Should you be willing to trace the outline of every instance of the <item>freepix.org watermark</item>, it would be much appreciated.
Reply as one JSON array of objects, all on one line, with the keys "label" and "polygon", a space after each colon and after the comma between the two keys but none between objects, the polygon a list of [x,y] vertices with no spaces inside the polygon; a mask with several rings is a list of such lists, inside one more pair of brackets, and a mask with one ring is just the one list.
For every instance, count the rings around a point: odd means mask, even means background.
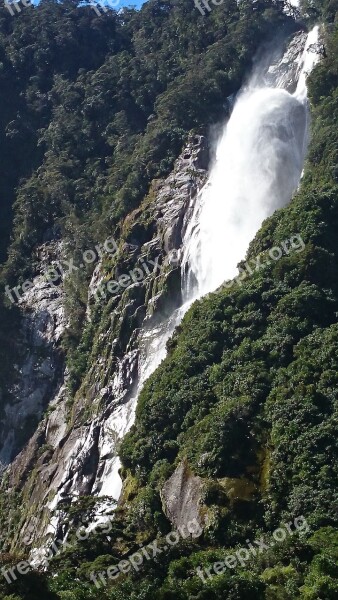
[{"label": "freepix.org watermark", "polygon": [[294,252],[299,253],[305,249],[305,244],[300,234],[295,234],[288,239],[280,243],[280,246],[276,246],[270,249],[267,255],[260,254],[253,259],[251,259],[244,264],[244,267],[239,267],[239,275],[233,279],[225,282],[222,284],[221,288],[230,288],[236,285],[242,286],[243,281],[248,277],[252,275],[256,272],[272,264],[270,258],[273,261],[278,261],[284,256],[289,255]]},{"label": "freepix.org watermark", "polygon": [[12,17],[13,16],[14,16],[20,13],[21,13],[21,8],[23,7],[27,7],[32,6],[32,1],[30,0],[21,0],[21,2],[16,1],[8,2],[8,0],[5,0],[3,4],[6,9],[8,10]]},{"label": "freepix.org watermark", "polygon": [[[36,555],[39,559],[41,563],[46,569],[49,565],[50,560],[66,549],[74,550],[73,546],[66,538],[61,540],[57,539],[46,549],[41,549]],[[101,523],[97,523],[91,527],[85,527],[85,525],[81,525],[76,531],[75,535],[77,540],[80,542],[87,540],[92,534],[97,533],[107,534],[112,530],[113,524],[112,525],[113,516]],[[10,584],[17,580],[17,575],[27,575],[34,567],[32,563],[26,560],[22,560],[12,567],[2,567],[1,572],[6,581]]]},{"label": "freepix.org watermark", "polygon": [[[94,250],[90,249],[85,251],[82,256],[82,261],[80,265],[76,266],[74,263],[74,259],[57,261],[45,271],[43,275],[48,284],[54,285],[65,277],[80,269],[84,269],[87,265],[91,265],[106,254],[113,256],[118,252],[118,247],[113,237],[108,237],[103,244],[97,244]],[[18,302],[21,298],[21,296],[34,287],[34,282],[27,280],[22,284],[11,288],[7,285],[5,288],[5,293],[12,303]]]},{"label": "freepix.org watermark", "polygon": [[94,295],[96,302],[100,301],[102,298],[106,298],[108,293],[111,295],[116,296],[134,283],[140,282],[152,273],[156,273],[161,268],[158,264],[159,258],[158,256],[154,261],[148,259],[148,264],[146,261],[142,260],[139,267],[133,269],[127,273],[122,274],[118,279],[105,281],[99,285]]},{"label": "freepix.org watermark", "polygon": [[159,547],[159,540],[154,540],[150,543],[128,557],[117,564],[111,566],[106,570],[102,572],[90,574],[90,580],[94,583],[97,588],[107,584],[107,580],[116,580],[122,574],[126,574],[134,569],[137,573],[145,560],[149,561],[153,559],[164,552],[168,551],[172,547],[179,543],[180,539],[197,538],[202,534],[203,530],[195,518],[184,525],[179,527],[177,531],[172,531],[164,537],[164,546]]},{"label": "freepix.org watermark", "polygon": [[263,537],[252,542],[246,539],[247,546],[239,549],[231,554],[226,555],[225,559],[214,563],[209,567],[205,569],[199,566],[196,570],[196,574],[202,579],[203,583],[207,582],[206,577],[211,578],[216,575],[221,575],[225,573],[226,569],[234,569],[238,566],[245,567],[248,561],[259,554],[273,547],[278,543],[282,543],[288,535],[293,535],[297,532],[303,534],[309,532],[309,526],[304,516],[300,516],[291,521],[283,525],[275,530],[272,534],[273,540],[268,543]]},{"label": "freepix.org watermark", "polygon": [[90,5],[91,7],[95,12],[97,16],[102,16],[102,13],[107,13],[109,9],[116,9],[120,4],[120,0],[107,0],[104,2],[91,2]]},{"label": "freepix.org watermark", "polygon": [[211,12],[212,8],[210,5],[211,4],[215,6],[219,6],[219,5],[223,4],[224,0],[194,0],[194,4],[195,6],[203,16],[206,14],[206,11]]}]

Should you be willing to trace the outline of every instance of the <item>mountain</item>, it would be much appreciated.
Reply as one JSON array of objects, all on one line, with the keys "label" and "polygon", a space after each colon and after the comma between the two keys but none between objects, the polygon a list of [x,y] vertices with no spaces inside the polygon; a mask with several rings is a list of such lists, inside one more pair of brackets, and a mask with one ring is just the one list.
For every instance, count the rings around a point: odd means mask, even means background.
[{"label": "mountain", "polygon": [[151,0],[138,9],[97,11],[74,0],[43,0],[38,5],[0,8],[0,128],[1,168],[0,433],[1,599],[11,600],[59,600],[120,599],[332,599],[337,597],[337,325],[338,303],[337,270],[337,0],[305,0],[297,7],[281,0],[249,0],[197,3],[187,0]]}]

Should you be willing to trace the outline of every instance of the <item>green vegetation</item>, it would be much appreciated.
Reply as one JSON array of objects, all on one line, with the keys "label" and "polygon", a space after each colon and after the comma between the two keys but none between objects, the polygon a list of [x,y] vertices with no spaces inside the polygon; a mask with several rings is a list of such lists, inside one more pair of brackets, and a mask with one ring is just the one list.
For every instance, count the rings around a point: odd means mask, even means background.
[{"label": "green vegetation", "polygon": [[[140,12],[125,8],[121,14],[111,11],[99,18],[89,6],[77,7],[76,0],[42,0],[39,5],[12,17],[5,8],[0,7],[0,147],[3,154],[0,187],[4,235],[1,239],[0,260],[5,256],[13,216],[12,241],[7,250],[8,257],[0,271],[0,278],[12,287],[33,275],[38,265],[35,248],[45,240],[62,238],[68,255],[74,259],[113,233],[119,239],[124,216],[140,204],[152,181],[168,173],[189,131],[194,128],[202,130],[224,118],[227,112],[224,99],[236,92],[250,66],[253,54],[272,29],[292,31],[295,27],[291,19],[282,14],[282,0],[243,0],[238,8],[236,0],[226,0],[204,20],[190,0],[151,0]],[[73,393],[79,386],[86,364],[77,350],[83,332],[88,283],[91,273],[90,268],[72,279],[67,289],[66,309],[71,323],[64,345],[71,374],[71,389]]]},{"label": "green vegetation", "polygon": [[[311,77],[309,87],[313,117],[311,146],[301,189],[290,205],[268,218],[249,247],[248,260],[299,232],[306,245],[303,252],[285,256],[231,290],[223,289],[194,304],[168,346],[168,357],[147,383],[140,398],[135,425],[120,446],[125,489],[109,534],[97,531],[82,543],[71,534],[72,546],[52,559],[47,573],[33,572],[10,584],[0,578],[0,597],[4,600],[35,600],[39,593],[46,600],[256,600],[332,600],[338,596],[337,571],[338,545],[337,500],[338,280],[338,35],[335,0],[305,0],[303,4],[312,20],[320,17],[326,21],[325,57]],[[0,184],[5,217],[3,255],[7,249],[12,210],[14,215],[12,239],[0,281],[12,285],[35,270],[34,248],[48,237],[64,239],[73,257],[113,232],[118,237],[123,232],[123,218],[139,205],[154,179],[167,174],[190,129],[202,131],[225,116],[224,99],[237,90],[250,66],[252,55],[273,29],[292,31],[297,27],[283,12],[282,0],[226,0],[203,19],[190,0],[151,0],[139,13],[130,9],[98,18],[90,7],[76,7],[76,2],[43,0],[37,8],[26,10],[16,19],[0,9],[0,148],[7,148]],[[183,458],[191,471],[203,479],[203,506],[208,524],[200,539],[182,541],[143,565],[140,571],[118,577],[99,590],[89,581],[90,573],[104,571],[157,537],[160,545],[172,527],[164,514],[159,490]],[[108,316],[97,309],[92,326],[83,328],[88,272],[82,280],[72,282],[67,291],[71,327],[64,348],[71,371],[73,392],[80,385],[96,335]],[[263,535],[266,540],[278,526],[303,514],[310,530],[302,535],[294,535],[259,555],[251,564],[201,582],[194,569],[207,567]],[[95,501],[86,498],[66,511],[75,526],[95,509]],[[6,341],[18,317],[14,308],[0,304],[1,336]],[[5,391],[11,357],[1,348],[0,385]],[[15,565],[23,556],[1,554],[1,566]]]}]

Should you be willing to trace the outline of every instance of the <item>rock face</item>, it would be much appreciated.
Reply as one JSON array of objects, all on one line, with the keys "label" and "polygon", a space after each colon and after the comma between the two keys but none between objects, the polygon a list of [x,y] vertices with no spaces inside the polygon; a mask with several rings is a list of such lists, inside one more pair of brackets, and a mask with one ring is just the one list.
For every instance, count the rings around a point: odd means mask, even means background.
[{"label": "rock face", "polygon": [[[191,216],[197,194],[205,182],[209,154],[204,137],[192,136],[169,177],[163,181],[155,181],[141,206],[125,219],[117,256],[108,268],[104,260],[97,264],[88,287],[87,324],[94,323],[87,371],[75,396],[70,399],[67,384],[68,376],[60,346],[67,326],[65,314],[66,292],[62,280],[57,287],[48,284],[42,274],[62,255],[62,242],[48,241],[38,250],[40,269],[34,278],[33,285],[23,296],[19,305],[22,316],[22,327],[18,334],[21,358],[16,368],[17,377],[10,390],[12,401],[6,405],[0,429],[0,459],[10,466],[2,481],[2,496],[8,499],[9,529],[1,532],[4,551],[19,549],[26,543],[32,555],[39,562],[39,549],[46,547],[55,539],[64,540],[67,532],[60,506],[62,502],[71,502],[83,495],[108,496],[117,500],[122,489],[119,474],[118,444],[133,422],[139,390],[156,362],[145,363],[146,349],[152,348],[152,356],[161,361],[163,349],[156,346],[156,340],[163,336],[163,326],[170,332],[176,321],[168,322],[180,304],[182,240]],[[177,527],[194,518],[203,525],[200,510],[201,480],[189,474],[187,466],[183,462],[164,487],[162,496],[166,514]],[[300,55],[304,47],[305,35],[301,33],[295,37],[283,59],[279,56],[267,76],[292,90],[295,83]],[[108,276],[115,282],[127,279],[128,284],[108,289]],[[96,304],[100,305],[100,318],[95,322]],[[18,493],[21,501],[11,501]]]},{"label": "rock face", "polygon": [[290,93],[293,93],[296,89],[300,71],[302,67],[302,56],[308,33],[301,31],[292,38],[287,50],[282,57],[276,59],[276,62],[271,66],[269,68],[266,79],[268,84],[274,86],[285,89]]},{"label": "rock face", "polygon": [[9,464],[22,446],[26,443],[39,422],[42,414],[49,404],[52,398],[57,395],[63,381],[64,363],[62,353],[60,349],[60,342],[66,326],[63,302],[63,292],[62,287],[53,286],[48,283],[44,275],[51,260],[61,256],[62,248],[61,243],[52,242],[37,250],[40,272],[32,281],[32,287],[20,296],[18,304],[21,310],[22,318],[21,330],[15,343],[20,347],[21,364],[16,365],[16,380],[9,390],[9,394],[12,400],[6,407],[0,425],[0,460],[5,464]]},{"label": "rock face", "polygon": [[193,521],[197,523],[202,531],[206,523],[206,518],[202,511],[202,503],[201,499],[203,488],[203,480],[199,477],[191,474],[187,461],[183,460],[178,466],[170,478],[167,480],[162,489],[161,494],[163,510],[167,517],[177,530],[187,527],[188,523]]},{"label": "rock face", "polygon": [[[140,208],[127,217],[123,227],[122,237],[112,276],[116,282],[122,275],[129,275],[129,284],[112,295],[106,289],[106,275],[102,262],[96,265],[88,290],[87,319],[92,320],[96,303],[101,303],[103,316],[93,346],[88,372],[70,406],[67,378],[59,348],[65,326],[63,284],[50,287],[43,276],[38,275],[20,305],[24,317],[22,334],[25,338],[27,352],[18,370],[20,376],[16,385],[17,403],[23,416],[33,413],[37,418],[31,439],[18,455],[19,442],[11,445],[13,461],[8,471],[8,498],[13,493],[21,493],[23,500],[19,523],[12,532],[3,532],[4,547],[11,550],[26,544],[37,563],[41,560],[40,549],[49,545],[55,539],[63,539],[67,532],[59,508],[60,502],[69,502],[83,495],[109,496],[118,500],[121,488],[117,450],[118,443],[133,422],[141,371],[142,355],[150,334],[156,339],[157,328],[180,303],[180,252],[183,236],[197,193],[205,181],[209,155],[205,139],[201,136],[193,136],[176,162],[173,171],[166,180],[153,182],[152,189]],[[7,423],[13,414],[13,432],[16,437],[15,410],[7,407]],[[48,264],[48,244],[41,250]],[[143,277],[134,275],[141,272]]]}]

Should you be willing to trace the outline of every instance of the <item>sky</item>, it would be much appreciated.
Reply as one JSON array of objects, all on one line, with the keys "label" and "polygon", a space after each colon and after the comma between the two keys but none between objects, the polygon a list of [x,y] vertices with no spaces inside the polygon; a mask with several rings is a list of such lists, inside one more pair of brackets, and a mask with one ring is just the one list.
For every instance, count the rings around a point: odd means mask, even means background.
[{"label": "sky", "polygon": [[[109,7],[110,6],[115,9],[118,10],[119,8],[126,7],[134,7],[139,8],[144,4],[146,0],[118,0],[120,1],[114,0],[101,0],[104,4],[105,4]],[[99,0],[87,0],[87,2],[98,2]],[[34,0],[33,1],[35,4]]]},{"label": "sky", "polygon": [[[146,0],[119,0],[119,2],[116,0],[103,0],[101,1],[109,7],[110,6],[116,10],[123,7],[134,7],[139,8],[144,4]],[[97,2],[101,0],[99,0],[87,0],[87,2]],[[34,0],[33,1],[35,4]]]},{"label": "sky", "polygon": [[[135,6],[138,8],[140,8],[144,2],[144,0],[120,0],[119,6]],[[109,4],[109,2],[106,3]]]}]

